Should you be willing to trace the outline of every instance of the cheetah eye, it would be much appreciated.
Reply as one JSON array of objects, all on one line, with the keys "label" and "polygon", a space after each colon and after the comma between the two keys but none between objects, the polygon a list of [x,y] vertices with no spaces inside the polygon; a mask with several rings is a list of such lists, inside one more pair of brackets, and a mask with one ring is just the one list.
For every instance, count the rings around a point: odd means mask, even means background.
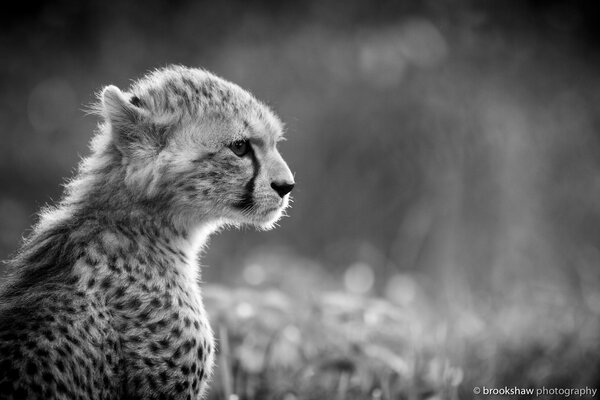
[{"label": "cheetah eye", "polygon": [[244,140],[240,140],[236,141],[229,145],[229,147],[233,152],[235,154],[239,157],[243,157],[244,156],[250,151],[251,147],[248,140],[246,139]]}]

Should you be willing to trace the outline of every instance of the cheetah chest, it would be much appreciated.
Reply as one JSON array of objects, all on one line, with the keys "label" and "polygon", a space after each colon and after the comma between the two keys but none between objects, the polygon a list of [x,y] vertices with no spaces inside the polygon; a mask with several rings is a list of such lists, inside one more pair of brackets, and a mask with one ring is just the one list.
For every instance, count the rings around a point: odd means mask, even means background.
[{"label": "cheetah chest", "polygon": [[128,388],[138,393],[164,393],[169,396],[179,395],[183,398],[196,398],[204,391],[206,376],[210,374],[213,362],[213,337],[203,305],[199,286],[195,277],[187,266],[178,264],[170,266],[168,274],[153,276],[147,273],[143,276],[132,279],[121,300],[117,300],[119,292],[115,295],[114,307],[118,323],[117,329],[121,335],[123,355],[125,362]]}]

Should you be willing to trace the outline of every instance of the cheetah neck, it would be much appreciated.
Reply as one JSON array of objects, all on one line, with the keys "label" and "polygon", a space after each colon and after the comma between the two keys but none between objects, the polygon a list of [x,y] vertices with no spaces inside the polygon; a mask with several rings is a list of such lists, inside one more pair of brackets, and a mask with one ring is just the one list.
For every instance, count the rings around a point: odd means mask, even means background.
[{"label": "cheetah neck", "polygon": [[85,237],[83,253],[86,255],[80,259],[76,267],[83,263],[87,268],[92,267],[94,273],[105,276],[126,277],[130,279],[133,273],[145,276],[152,275],[152,281],[157,284],[172,277],[172,272],[178,272],[190,280],[195,281],[199,278],[199,268],[197,260],[209,237],[219,226],[214,222],[202,223],[190,229],[179,227],[169,221],[149,218],[146,213],[131,212],[124,218],[115,218],[115,215],[105,216],[99,213],[82,223],[80,229],[73,232],[70,236],[76,240],[78,235]]}]

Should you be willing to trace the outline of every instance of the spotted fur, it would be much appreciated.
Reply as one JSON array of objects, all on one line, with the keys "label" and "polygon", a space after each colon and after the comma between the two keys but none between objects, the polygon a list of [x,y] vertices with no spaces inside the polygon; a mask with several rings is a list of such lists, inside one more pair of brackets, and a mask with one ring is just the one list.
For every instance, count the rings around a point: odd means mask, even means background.
[{"label": "spotted fur", "polygon": [[[0,399],[198,399],[205,393],[215,353],[213,337],[202,302],[196,258],[208,235],[225,224],[248,225],[270,229],[286,209],[293,176],[275,147],[282,134],[282,124],[268,108],[243,89],[202,70],[176,66],[158,70],[133,84],[128,93],[110,85],[102,91],[97,110],[103,118],[93,142],[91,156],[84,160],[75,179],[68,185],[61,203],[42,212],[39,223],[11,264],[12,275],[0,292]],[[238,157],[229,146],[239,140],[250,144],[248,153]],[[276,188],[285,186],[284,194]]]}]

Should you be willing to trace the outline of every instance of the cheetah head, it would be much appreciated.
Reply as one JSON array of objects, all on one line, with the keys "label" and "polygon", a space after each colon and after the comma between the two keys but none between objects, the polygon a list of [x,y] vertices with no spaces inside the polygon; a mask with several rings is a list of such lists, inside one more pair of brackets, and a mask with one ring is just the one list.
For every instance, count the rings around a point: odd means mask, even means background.
[{"label": "cheetah head", "polygon": [[262,229],[271,229],[283,214],[289,203],[289,194],[294,185],[294,177],[277,149],[277,143],[283,139],[283,124],[269,108],[240,87],[202,70],[177,66],[154,71],[135,83],[126,93],[114,86],[107,86],[101,94],[100,111],[104,118],[104,131],[109,132],[109,145],[120,158],[125,183],[132,197],[145,202],[157,202],[175,218],[186,224],[192,224],[196,221],[209,221],[239,225],[249,224]]}]

